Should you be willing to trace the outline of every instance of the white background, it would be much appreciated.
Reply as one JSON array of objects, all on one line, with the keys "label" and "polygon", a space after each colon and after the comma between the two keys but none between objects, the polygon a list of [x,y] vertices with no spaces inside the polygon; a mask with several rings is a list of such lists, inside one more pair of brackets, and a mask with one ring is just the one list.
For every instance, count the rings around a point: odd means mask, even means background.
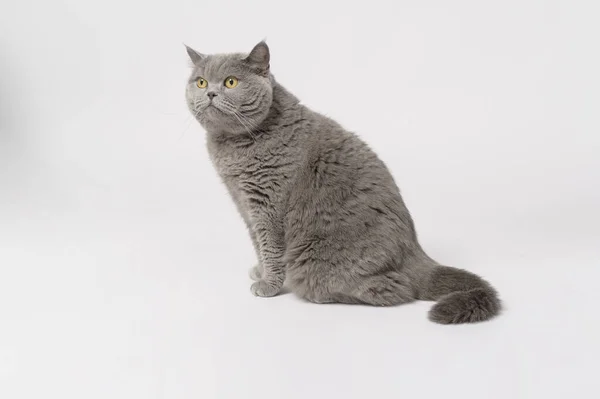
[{"label": "white background", "polygon": [[[6,399],[295,398],[598,398],[600,315],[600,120],[599,2],[591,1],[373,1],[362,2],[204,1],[25,0],[3,2],[0,13],[0,397]],[[246,271],[256,261],[245,229],[208,159],[202,129],[190,118],[184,102],[184,86],[189,69],[182,41],[202,52],[248,51],[265,36],[271,48],[273,73],[309,106],[334,118],[370,143],[392,170],[415,220],[424,247],[440,262],[474,271],[488,278],[500,292],[507,308],[501,317],[480,325],[440,326],[427,321],[428,302],[383,309],[355,306],[307,304],[290,294],[268,299],[252,297]]]}]

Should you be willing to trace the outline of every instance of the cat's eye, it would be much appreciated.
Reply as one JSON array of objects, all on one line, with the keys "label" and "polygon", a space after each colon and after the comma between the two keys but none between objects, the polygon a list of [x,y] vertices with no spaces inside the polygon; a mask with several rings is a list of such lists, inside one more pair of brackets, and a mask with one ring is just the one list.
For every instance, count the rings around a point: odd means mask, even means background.
[{"label": "cat's eye", "polygon": [[232,88],[236,87],[238,84],[238,79],[235,77],[231,76],[227,78],[226,78],[224,83],[226,87],[231,89]]},{"label": "cat's eye", "polygon": [[203,78],[198,78],[196,82],[197,87],[200,88],[206,88],[208,84],[208,82]]}]

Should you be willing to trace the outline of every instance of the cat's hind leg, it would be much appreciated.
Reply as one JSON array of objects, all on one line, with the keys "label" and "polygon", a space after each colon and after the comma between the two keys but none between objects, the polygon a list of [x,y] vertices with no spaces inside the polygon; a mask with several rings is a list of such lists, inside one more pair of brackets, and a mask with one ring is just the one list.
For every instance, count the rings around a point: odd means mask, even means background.
[{"label": "cat's hind leg", "polygon": [[348,297],[359,303],[367,304],[377,306],[391,306],[411,302],[415,300],[415,295],[406,276],[396,271],[389,271],[384,274],[366,277],[357,281],[353,287],[342,294],[342,297]]},{"label": "cat's hind leg", "polygon": [[322,304],[327,303],[364,304],[378,306],[391,306],[414,301],[416,297],[407,277],[396,271],[388,271],[379,275],[365,276],[352,279],[350,284],[338,280],[334,281],[325,279],[307,279],[305,275],[297,275],[292,277],[291,281],[294,291],[301,297],[311,302]]}]

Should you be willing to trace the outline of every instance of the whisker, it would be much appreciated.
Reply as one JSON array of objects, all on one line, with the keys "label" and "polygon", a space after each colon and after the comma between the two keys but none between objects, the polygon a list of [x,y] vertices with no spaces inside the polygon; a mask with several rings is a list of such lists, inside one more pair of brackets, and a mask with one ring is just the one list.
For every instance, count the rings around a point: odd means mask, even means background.
[{"label": "whisker", "polygon": [[235,111],[232,114],[235,116],[245,129],[253,140],[254,141],[256,141],[256,139],[254,135],[252,134],[251,130],[240,118]]},{"label": "whisker", "polygon": [[247,132],[254,141],[256,141],[256,138],[252,131],[252,128],[256,129],[251,122],[247,120],[235,109],[233,105],[228,102],[224,101],[222,104],[225,111],[227,111],[237,119]]},{"label": "whisker", "polygon": [[182,132],[178,140],[178,141],[182,139],[194,120],[197,120],[197,116],[198,116],[201,110],[196,101],[194,101],[193,104],[194,108],[197,108],[198,110],[194,115],[193,113],[193,117],[190,117],[189,122],[188,122],[186,127],[185,128]]},{"label": "whisker", "polygon": [[239,116],[240,117],[246,121],[246,123],[247,123],[254,128],[254,130],[260,133],[266,133],[264,130],[259,128],[259,126],[239,111],[236,111],[236,112]]}]

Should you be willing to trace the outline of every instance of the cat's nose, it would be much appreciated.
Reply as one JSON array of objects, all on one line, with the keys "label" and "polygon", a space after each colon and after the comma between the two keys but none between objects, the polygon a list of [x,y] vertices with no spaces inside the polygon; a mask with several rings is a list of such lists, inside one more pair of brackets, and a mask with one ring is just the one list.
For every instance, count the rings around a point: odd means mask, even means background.
[{"label": "cat's nose", "polygon": [[215,92],[208,92],[207,95],[209,98],[209,99],[213,100],[212,99],[217,96],[217,93]]}]

